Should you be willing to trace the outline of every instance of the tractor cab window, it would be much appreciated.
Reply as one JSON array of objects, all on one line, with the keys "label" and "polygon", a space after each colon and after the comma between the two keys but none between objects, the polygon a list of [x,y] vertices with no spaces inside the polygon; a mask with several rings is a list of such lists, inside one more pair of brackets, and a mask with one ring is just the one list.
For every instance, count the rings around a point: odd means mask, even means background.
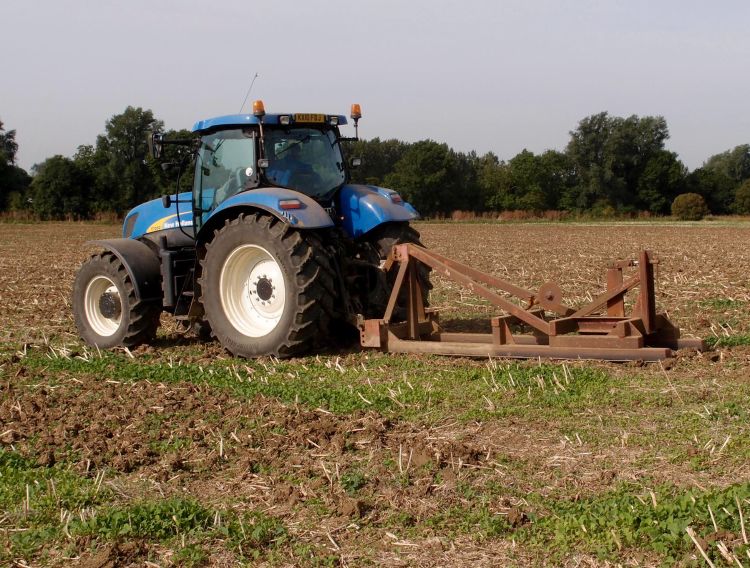
[{"label": "tractor cab window", "polygon": [[295,190],[313,197],[324,197],[345,182],[345,172],[341,151],[334,131],[309,128],[269,129],[265,130],[265,154],[269,161],[269,165],[265,172],[266,178],[271,184]]},{"label": "tractor cab window", "polygon": [[246,188],[255,178],[255,135],[253,131],[240,129],[231,129],[217,132],[202,137],[196,164],[194,187],[194,206],[205,214],[210,212],[222,202]]}]

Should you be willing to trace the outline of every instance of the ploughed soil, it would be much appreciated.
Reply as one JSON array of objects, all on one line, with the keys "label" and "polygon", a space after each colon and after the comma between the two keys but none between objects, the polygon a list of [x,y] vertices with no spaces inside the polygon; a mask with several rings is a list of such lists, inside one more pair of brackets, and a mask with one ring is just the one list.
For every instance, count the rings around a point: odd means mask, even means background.
[{"label": "ploughed soil", "polygon": [[[43,350],[49,345],[78,345],[69,299],[75,270],[88,253],[84,240],[117,235],[118,227],[81,224],[0,225],[0,340],[6,347],[0,355],[0,446],[34,458],[42,468],[66,463],[82,476],[95,477],[104,471],[104,483],[118,503],[188,494],[211,507],[261,511],[281,519],[296,545],[306,544],[333,557],[341,565],[535,565],[541,557],[516,545],[512,536],[479,541],[465,531],[444,531],[438,520],[455,508],[470,508],[488,483],[494,486],[486,508],[514,529],[525,527],[536,512],[523,497],[528,492],[575,498],[643,478],[707,487],[750,478],[747,464],[724,472],[693,471],[684,463],[643,461],[656,452],[648,440],[627,444],[627,434],[589,450],[572,432],[564,433],[531,408],[527,417],[477,423],[444,418],[425,422],[388,417],[374,411],[342,415],[264,397],[242,400],[223,390],[189,382],[165,385],[141,380],[118,382],[105,377],[59,373],[24,365],[23,348]],[[656,276],[660,304],[688,335],[729,337],[750,332],[745,310],[749,304],[750,258],[740,250],[750,234],[750,225],[620,226],[488,225],[426,224],[419,226],[425,244],[449,256],[534,290],[549,279],[559,281],[571,306],[585,302],[603,288],[606,260],[635,255],[640,247],[653,248],[662,260]],[[682,357],[666,387],[677,401],[718,378],[738,376],[748,365],[747,348],[740,345],[723,368],[723,353],[713,363],[706,357]],[[123,540],[85,551],[75,560],[88,567],[141,565],[147,560],[169,565],[171,551],[153,543]],[[487,315],[487,305],[465,294],[452,283],[437,279],[432,303],[443,310],[441,321]],[[162,364],[178,356],[206,362],[226,355],[219,345],[184,340],[165,316],[160,341],[165,342]],[[235,556],[219,551],[209,557],[211,565],[234,565]],[[571,565],[602,565],[583,553],[570,559]],[[606,365],[607,372],[614,376],[637,372],[629,367]],[[305,564],[291,552],[288,558],[268,560],[274,563]],[[69,562],[53,554],[44,563],[63,565]],[[651,368],[642,371],[653,377],[670,371]],[[601,416],[585,415],[580,423],[603,421]],[[645,436],[651,427],[645,422],[633,427]],[[454,365],[481,366],[485,364],[457,359]]]}]

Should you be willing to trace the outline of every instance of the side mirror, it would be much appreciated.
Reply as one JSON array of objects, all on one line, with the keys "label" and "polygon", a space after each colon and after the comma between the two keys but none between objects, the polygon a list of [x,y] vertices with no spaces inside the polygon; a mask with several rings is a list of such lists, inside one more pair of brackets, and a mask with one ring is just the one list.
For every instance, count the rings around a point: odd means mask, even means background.
[{"label": "side mirror", "polygon": [[356,169],[360,167],[364,162],[363,163],[363,158],[359,157],[352,157],[350,160],[350,166],[352,169]]},{"label": "side mirror", "polygon": [[147,139],[148,149],[150,156],[155,160],[159,160],[163,153],[163,142],[162,144],[163,137],[161,133],[155,132],[151,132]]},{"label": "side mirror", "polygon": [[172,202],[171,199],[171,194],[167,194],[162,196],[161,201],[162,201],[162,205],[165,209],[170,207]]}]

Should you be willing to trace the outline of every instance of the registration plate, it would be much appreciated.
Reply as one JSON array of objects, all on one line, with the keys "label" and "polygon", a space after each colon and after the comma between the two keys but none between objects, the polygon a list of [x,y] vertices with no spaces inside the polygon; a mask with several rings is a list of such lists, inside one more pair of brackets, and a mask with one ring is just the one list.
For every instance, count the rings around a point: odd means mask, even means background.
[{"label": "registration plate", "polygon": [[325,115],[323,114],[299,113],[294,115],[295,122],[316,123],[325,123]]}]

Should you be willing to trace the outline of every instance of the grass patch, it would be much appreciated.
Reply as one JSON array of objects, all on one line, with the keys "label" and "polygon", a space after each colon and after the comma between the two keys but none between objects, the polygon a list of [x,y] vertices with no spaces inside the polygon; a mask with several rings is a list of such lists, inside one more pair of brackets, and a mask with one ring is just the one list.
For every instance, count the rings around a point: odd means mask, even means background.
[{"label": "grass patch", "polygon": [[[466,501],[471,505],[449,507],[409,530],[416,533],[439,531],[445,535],[471,534],[480,541],[495,538],[513,538],[550,561],[561,564],[570,554],[583,552],[593,554],[603,560],[616,560],[629,551],[639,550],[654,553],[666,565],[675,565],[697,552],[686,530],[690,526],[704,542],[704,548],[718,566],[722,561],[718,546],[720,540],[739,558],[745,558],[750,548],[742,542],[738,503],[742,506],[745,520],[750,516],[750,483],[743,483],[707,492],[664,485],[650,491],[638,486],[624,485],[612,491],[579,500],[550,499],[536,494],[527,495],[527,499],[537,512],[522,513],[519,509],[496,511],[488,505],[494,500],[491,494],[481,493]],[[391,523],[400,521],[399,517],[392,517]]]},{"label": "grass patch", "polygon": [[697,306],[718,311],[726,311],[740,309],[745,309],[747,302],[742,300],[737,300],[726,298],[710,298],[697,301]]},{"label": "grass patch", "polygon": [[725,347],[733,347],[750,345],[750,333],[746,333],[744,334],[739,334],[723,336],[712,336],[705,339],[706,343],[710,348]]},{"label": "grass patch", "polygon": [[[739,541],[740,525],[737,502],[742,503],[746,518],[750,512],[750,483],[744,483],[704,493],[696,489],[685,490],[665,485],[651,492],[626,485],[615,491],[575,502],[558,501],[548,505],[549,513],[536,521],[525,533],[526,540],[550,550],[566,551],[583,549],[596,554],[601,558],[613,558],[623,550],[636,548],[650,550],[659,554],[666,564],[672,564],[696,550],[686,531],[689,526],[705,539],[715,534],[711,512],[726,544],[741,558],[748,548]],[[720,560],[719,550],[714,546],[707,551],[715,559]]]},{"label": "grass patch", "polygon": [[182,535],[193,535],[210,531],[214,525],[214,512],[192,499],[172,498],[160,501],[146,501],[125,506],[105,509],[99,512],[91,519],[78,526],[76,532],[80,534],[89,535],[108,540],[115,540],[122,537],[136,537],[159,541]]},{"label": "grass patch", "polygon": [[0,560],[37,557],[44,547],[57,547],[65,541],[75,548],[77,542],[98,541],[115,541],[135,538],[175,544],[187,538],[190,546],[180,548],[186,564],[198,565],[202,556],[200,542],[221,540],[242,556],[257,559],[268,550],[285,541],[287,532],[281,521],[265,514],[253,511],[239,513],[234,511],[209,508],[194,499],[178,497],[160,500],[147,500],[122,505],[106,506],[114,497],[102,484],[103,473],[91,480],[61,466],[43,467],[17,453],[0,449],[0,506],[4,518],[3,523],[13,530],[0,532]]},{"label": "grass patch", "polygon": [[457,506],[449,508],[428,519],[425,523],[427,527],[454,535],[459,534],[471,534],[480,541],[490,538],[498,537],[508,534],[512,528],[506,516],[494,513],[485,505],[469,508]]},{"label": "grass patch", "polygon": [[311,408],[322,408],[340,414],[372,410],[409,419],[436,419],[451,417],[463,420],[479,420],[512,416],[527,416],[530,408],[552,417],[569,414],[583,406],[605,402],[609,397],[609,375],[599,368],[549,364],[500,363],[492,361],[483,367],[475,365],[460,366],[438,359],[413,359],[376,355],[364,363],[342,366],[320,358],[289,362],[277,361],[218,361],[205,365],[165,362],[145,356],[134,359],[112,352],[76,357],[63,356],[57,352],[51,357],[37,350],[31,350],[21,363],[34,369],[46,369],[57,374],[85,375],[130,382],[145,380],[158,383],[190,382],[230,389],[237,397],[247,399],[259,395],[275,398],[285,403],[298,403]]},{"label": "grass patch", "polygon": [[192,540],[227,539],[231,547],[237,549],[242,553],[258,557],[260,551],[285,540],[286,530],[281,521],[259,512],[236,513],[232,511],[221,511],[209,508],[192,498],[176,497],[164,500],[138,502],[122,507],[104,509],[91,519],[76,527],[76,533],[111,540],[136,537],[154,541],[168,541],[174,538],[188,537]]},{"label": "grass patch", "polygon": [[101,485],[101,478],[94,480],[83,477],[61,466],[45,467],[37,465],[35,461],[13,452],[0,449],[0,509],[5,517],[5,522],[15,529],[0,533],[0,560],[4,549],[9,554],[8,558],[19,556],[28,557],[32,555],[46,544],[64,538],[64,529],[82,513],[105,502],[111,497],[109,491]]}]

